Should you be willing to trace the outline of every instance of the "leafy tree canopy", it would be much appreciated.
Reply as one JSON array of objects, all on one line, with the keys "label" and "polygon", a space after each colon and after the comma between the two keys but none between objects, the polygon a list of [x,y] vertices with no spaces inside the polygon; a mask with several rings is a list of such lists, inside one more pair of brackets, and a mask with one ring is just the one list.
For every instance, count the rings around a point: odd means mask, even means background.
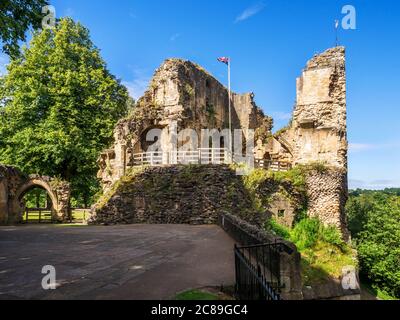
[{"label": "leafy tree canopy", "polygon": [[0,162],[18,167],[25,172],[59,177],[71,182],[75,195],[86,195],[94,192],[96,164],[99,154],[112,140],[113,129],[117,121],[126,114],[129,100],[126,88],[110,74],[98,50],[90,40],[89,31],[80,24],[67,17],[59,21],[55,29],[42,31],[35,34],[28,48],[23,48],[21,55],[18,59],[13,59],[8,67],[8,72],[0,81]]},{"label": "leafy tree canopy", "polygon": [[26,32],[31,26],[35,29],[39,28],[43,17],[42,12],[42,7],[48,4],[48,0],[0,0],[0,40],[3,46],[2,50],[7,54],[13,57],[17,56],[19,52],[19,48],[18,41],[25,41],[25,36]]},{"label": "leafy tree canopy", "polygon": [[388,189],[383,191],[360,191],[351,193],[349,201],[346,209],[349,221],[349,228],[357,245],[359,256],[361,272],[372,284],[376,288],[394,297],[400,298],[400,198],[397,194],[400,189]]}]

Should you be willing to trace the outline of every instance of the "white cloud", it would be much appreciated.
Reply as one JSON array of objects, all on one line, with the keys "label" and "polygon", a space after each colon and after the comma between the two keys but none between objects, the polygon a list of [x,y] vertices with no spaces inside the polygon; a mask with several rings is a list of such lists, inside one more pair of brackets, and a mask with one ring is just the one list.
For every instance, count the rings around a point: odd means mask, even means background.
[{"label": "white cloud", "polygon": [[350,143],[349,146],[349,150],[352,152],[359,152],[366,151],[370,150],[375,149],[379,146],[371,144],[357,143]]},{"label": "white cloud", "polygon": [[246,20],[262,11],[265,7],[265,4],[263,3],[259,3],[257,4],[252,6],[246,9],[236,18],[235,23],[237,23]]},{"label": "white cloud", "polygon": [[131,66],[128,67],[131,69],[133,75],[133,79],[132,80],[128,80],[122,81],[122,84],[127,87],[130,96],[136,100],[143,96],[144,92],[147,90],[149,82],[150,82],[151,78],[146,72],[139,68]]},{"label": "white cloud", "polygon": [[182,35],[179,33],[177,33],[175,34],[170,37],[170,41],[174,42],[175,41]]},{"label": "white cloud", "polygon": [[350,143],[349,146],[349,151],[353,153],[362,152],[373,150],[377,150],[399,148],[400,146],[400,142],[390,142],[388,143],[373,144],[363,143]]},{"label": "white cloud", "polygon": [[147,88],[149,81],[149,79],[135,79],[131,81],[123,81],[122,84],[127,88],[130,95],[130,96],[136,100],[143,96],[143,95]]},{"label": "white cloud", "polygon": [[381,190],[387,188],[389,188],[400,187],[400,181],[396,180],[377,180],[369,181],[353,179],[349,179],[349,189],[360,189],[377,190]]}]

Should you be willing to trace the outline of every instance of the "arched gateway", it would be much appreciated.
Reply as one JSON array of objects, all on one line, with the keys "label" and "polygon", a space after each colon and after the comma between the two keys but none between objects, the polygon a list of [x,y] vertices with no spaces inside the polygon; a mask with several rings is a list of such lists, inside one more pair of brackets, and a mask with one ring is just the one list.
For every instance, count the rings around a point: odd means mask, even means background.
[{"label": "arched gateway", "polygon": [[52,220],[57,221],[64,221],[68,219],[69,213],[70,188],[68,183],[48,177],[36,175],[27,176],[12,167],[0,165],[0,224],[12,224],[22,222],[22,219],[24,211],[23,198],[26,193],[35,188],[39,188],[45,190],[49,197],[52,203]]}]

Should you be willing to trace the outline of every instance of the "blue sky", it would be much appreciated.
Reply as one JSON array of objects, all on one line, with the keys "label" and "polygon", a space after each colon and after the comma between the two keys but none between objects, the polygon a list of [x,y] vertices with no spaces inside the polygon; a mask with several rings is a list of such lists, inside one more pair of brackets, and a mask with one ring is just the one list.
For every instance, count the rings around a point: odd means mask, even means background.
[{"label": "blue sky", "polygon": [[[208,70],[223,83],[227,83],[226,68],[216,61],[216,57],[229,55],[232,59],[232,87],[237,92],[255,92],[257,104],[268,114],[275,118],[275,129],[283,127],[287,122],[295,102],[295,81],[308,60],[316,53],[323,51],[335,44],[334,21],[345,16],[341,13],[343,5],[353,5],[357,11],[357,30],[339,30],[340,43],[347,47],[348,112],[349,139],[351,143],[349,177],[351,187],[380,188],[400,185],[400,22],[400,2],[396,0],[275,0],[271,1],[223,0],[219,1],[203,0],[167,0],[138,1],[128,0],[110,1],[52,0],[59,17],[69,15],[90,29],[93,41],[101,50],[110,70],[129,88],[132,95],[138,98],[144,90],[155,69],[168,57],[179,57],[197,62]],[[0,55],[0,72],[4,72],[5,57]]]}]

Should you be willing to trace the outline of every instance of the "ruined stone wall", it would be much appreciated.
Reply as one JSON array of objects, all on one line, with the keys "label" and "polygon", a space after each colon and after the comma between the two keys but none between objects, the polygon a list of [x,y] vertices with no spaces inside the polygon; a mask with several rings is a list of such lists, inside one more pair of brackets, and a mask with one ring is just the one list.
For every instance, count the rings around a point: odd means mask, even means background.
[{"label": "ruined stone wall", "polygon": [[195,166],[177,166],[142,168],[127,174],[99,201],[93,209],[93,214],[90,221],[95,224],[121,224],[147,223],[196,224],[215,224],[219,214],[229,212],[249,221],[255,218],[252,200],[246,190],[240,177],[236,175],[235,171],[226,166],[213,165]]},{"label": "ruined stone wall", "polygon": [[[321,162],[333,172],[337,172],[341,178],[337,179],[328,174],[315,180],[310,178],[308,185],[311,199],[309,205],[310,215],[319,217],[324,223],[337,225],[345,235],[346,229],[344,214],[344,206],[347,195],[347,155],[346,90],[345,48],[335,47],[313,57],[307,64],[301,75],[297,80],[297,97],[292,119],[286,129],[272,136],[272,119],[266,116],[255,104],[253,94],[240,95],[232,93],[233,128],[255,129],[255,139],[256,147],[254,151],[256,159],[286,162],[293,166]],[[228,129],[228,92],[226,88],[202,68],[192,62],[176,59],[168,59],[156,71],[147,91],[138,102],[136,110],[128,117],[120,121],[115,130],[115,144],[101,155],[99,162],[100,169],[98,176],[106,192],[125,174],[132,161],[132,154],[146,151],[145,137],[147,130],[154,128],[164,129],[169,128],[176,122],[178,131],[187,128],[198,130],[205,129]],[[281,199],[271,199],[274,214],[279,217],[279,210],[285,210],[288,214],[283,222],[288,225],[293,221],[292,204]],[[162,138],[163,151],[169,151],[169,140]]]},{"label": "ruined stone wall", "polygon": [[[176,121],[178,132],[187,128],[196,130],[199,136],[202,129],[216,129],[220,130],[229,128],[229,103],[228,90],[204,69],[191,62],[178,59],[168,59],[157,69],[143,97],[138,100],[136,110],[128,117],[120,121],[116,127],[114,136],[115,142],[111,149],[104,152],[99,159],[100,170],[98,176],[102,183],[104,190],[108,190],[124,173],[131,160],[133,154],[147,151],[144,143],[146,132],[151,128],[166,129],[171,129]],[[232,92],[232,123],[233,129],[252,129],[263,128],[263,132],[271,133],[272,125],[272,119],[264,115],[260,108],[255,104],[254,95],[250,93],[241,95]],[[162,146],[163,151],[170,151],[170,142],[163,138]],[[199,148],[203,142],[199,141]]]},{"label": "ruined stone wall", "polygon": [[345,60],[345,49],[342,47],[336,47],[328,50],[321,54],[316,56],[309,61],[301,77],[297,79],[297,101],[295,110],[293,116],[293,122],[291,127],[293,140],[294,158],[294,163],[306,163],[314,161],[323,161],[329,165],[347,168],[347,153],[348,145],[347,141],[346,110],[346,83]]},{"label": "ruined stone wall", "polygon": [[333,225],[340,229],[346,241],[349,237],[349,233],[347,228],[347,224],[345,211],[345,207],[348,197],[347,172],[338,168],[334,169],[333,168],[321,171],[315,170],[308,172],[306,179],[308,199],[308,214],[312,217],[317,217],[326,224]]},{"label": "ruined stone wall", "polygon": [[9,218],[12,214],[10,206],[10,201],[15,195],[18,189],[19,185],[25,181],[26,177],[19,171],[13,167],[9,166],[0,165],[0,225],[8,223]]},{"label": "ruined stone wall", "polygon": [[14,167],[0,165],[0,225],[18,223],[22,222],[22,218],[24,209],[22,201],[23,196],[30,190],[34,188],[41,188],[46,190],[52,202],[53,220],[66,221],[69,217],[70,184],[48,177],[36,175],[27,176]]},{"label": "ruined stone wall", "polygon": [[308,177],[307,187],[310,199],[308,206],[309,214],[319,218],[323,223],[336,225],[343,233],[346,238],[348,233],[344,209],[348,194],[347,179],[347,155],[348,151],[347,130],[346,89],[345,47],[336,47],[327,50],[321,54],[315,55],[307,64],[301,75],[297,80],[297,97],[292,119],[287,127],[268,139],[264,146],[257,147],[264,152],[271,155],[272,160],[285,161],[291,162],[293,166],[318,163],[330,169]]},{"label": "ruined stone wall", "polygon": [[347,154],[348,150],[347,133],[346,90],[345,49],[341,47],[337,47],[328,50],[310,60],[301,76],[297,81],[297,104],[294,112],[292,128],[294,162],[304,164],[312,162],[323,162],[329,169],[321,172],[315,171],[307,178],[307,188],[309,196],[309,215],[318,217],[323,223],[337,226],[342,232],[344,238],[348,239],[347,225],[345,215],[345,206],[348,195],[347,172]]}]

